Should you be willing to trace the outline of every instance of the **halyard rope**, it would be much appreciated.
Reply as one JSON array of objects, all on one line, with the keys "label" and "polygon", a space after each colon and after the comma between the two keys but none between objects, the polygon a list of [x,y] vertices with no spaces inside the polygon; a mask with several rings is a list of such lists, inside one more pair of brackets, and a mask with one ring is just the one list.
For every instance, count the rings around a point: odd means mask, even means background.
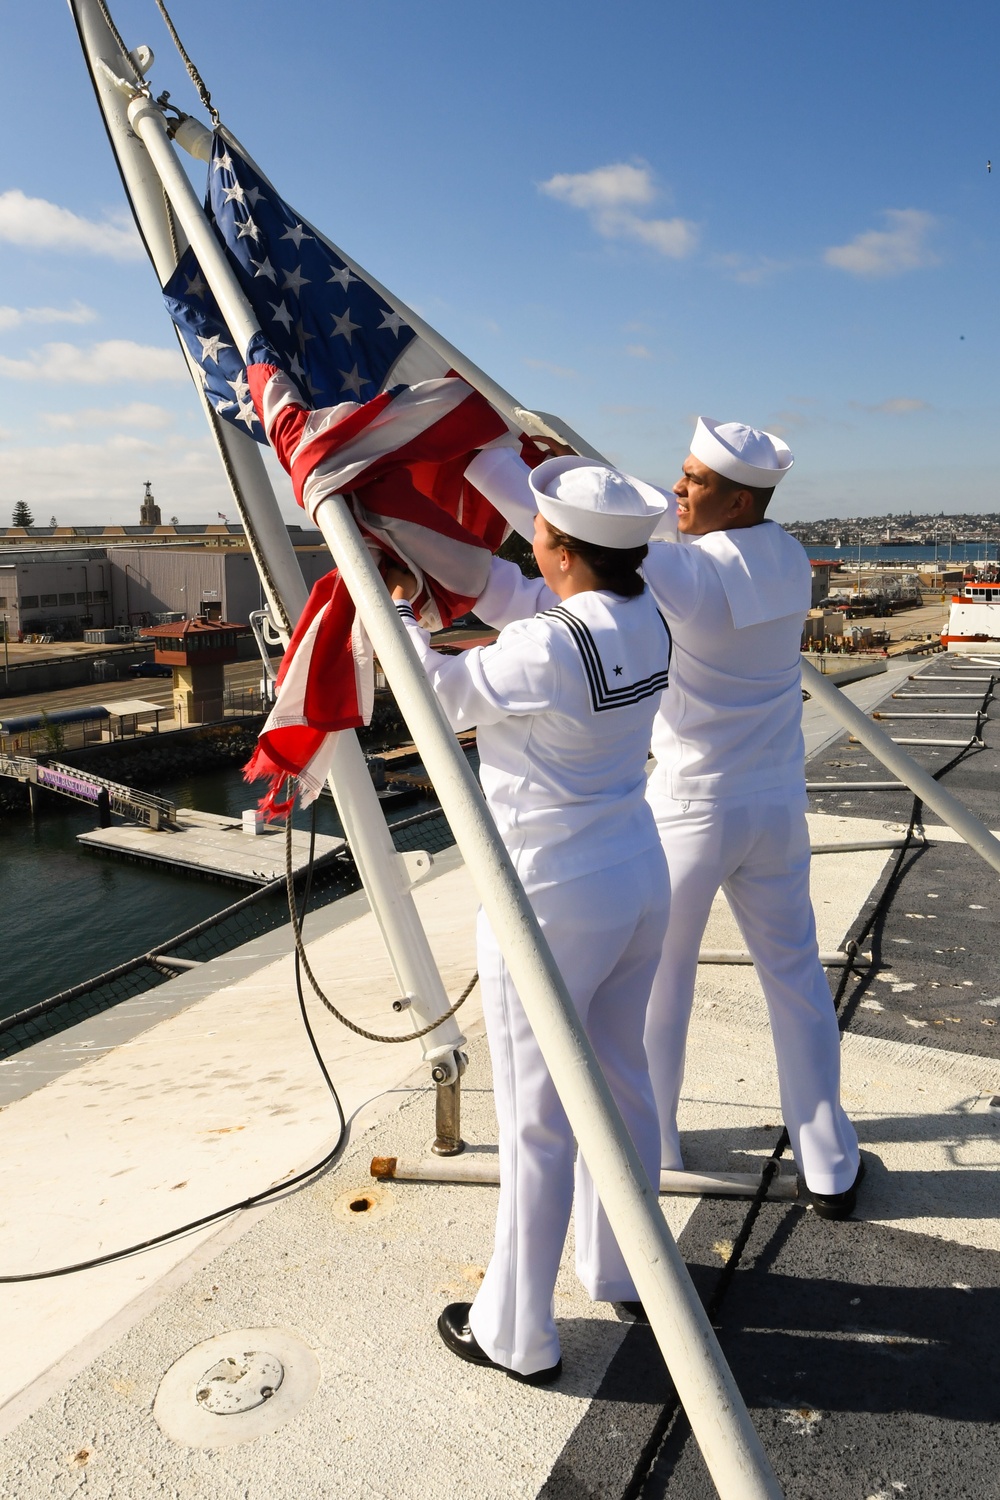
[{"label": "halyard rope", "polygon": [[163,0],[155,0],[158,9],[204,106],[216,126],[220,124],[220,116],[212,102],[210,93],[199,72],[182,43]]},{"label": "halyard rope", "polygon": [[470,995],[478,980],[478,971],[474,974],[454,1004],[438,1018],[416,1031],[398,1035],[382,1035],[369,1031],[350,1020],[333,1004],[323,991],[313,973],[309,963],[302,937],[299,913],[295,897],[292,861],[292,821],[289,815],[286,825],[286,884],[288,904],[296,951],[300,963],[313,991],[330,1013],[346,1028],[365,1039],[375,1042],[391,1044],[408,1042],[427,1035],[456,1013]]}]

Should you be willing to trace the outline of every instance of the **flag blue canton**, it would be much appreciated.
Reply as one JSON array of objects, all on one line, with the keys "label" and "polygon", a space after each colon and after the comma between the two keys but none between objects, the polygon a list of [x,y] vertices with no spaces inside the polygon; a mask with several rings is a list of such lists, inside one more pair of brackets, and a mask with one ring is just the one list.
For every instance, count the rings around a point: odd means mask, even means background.
[{"label": "flag blue canton", "polygon": [[[280,366],[295,378],[308,405],[324,408],[346,400],[367,401],[392,382],[392,371],[416,335],[400,315],[303,222],[227,138],[216,132],[205,209]],[[209,401],[222,418],[246,429],[264,446],[268,441],[253,407],[243,361],[228,332],[192,249],[187,249],[164,290],[164,300],[186,346],[194,358]]]}]

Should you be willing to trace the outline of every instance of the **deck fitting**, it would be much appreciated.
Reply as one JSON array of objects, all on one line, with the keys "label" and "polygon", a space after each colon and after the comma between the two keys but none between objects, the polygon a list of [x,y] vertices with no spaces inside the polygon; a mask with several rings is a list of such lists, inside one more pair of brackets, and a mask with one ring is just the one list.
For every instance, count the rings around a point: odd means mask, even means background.
[{"label": "deck fitting", "polygon": [[237,1330],[218,1335],[191,1348],[164,1373],[154,1401],[153,1414],[164,1435],[187,1447],[210,1449],[240,1445],[277,1430],[306,1404],[317,1389],[320,1378],[319,1363],[313,1351],[294,1334],[283,1328]]}]

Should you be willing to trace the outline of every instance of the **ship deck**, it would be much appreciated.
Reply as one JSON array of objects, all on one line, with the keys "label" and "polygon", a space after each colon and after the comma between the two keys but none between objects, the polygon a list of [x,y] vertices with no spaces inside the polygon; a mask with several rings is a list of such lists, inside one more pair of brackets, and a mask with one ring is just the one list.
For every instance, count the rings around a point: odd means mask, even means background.
[{"label": "ship deck", "polygon": [[[473,1296],[491,1249],[495,1188],[371,1181],[373,1155],[425,1156],[434,1106],[416,1046],[379,1046],[350,1035],[313,1004],[316,1035],[350,1119],[350,1144],[335,1170],[270,1204],[136,1257],[78,1275],[0,1288],[6,1351],[0,1369],[0,1430],[7,1490],[24,1500],[80,1494],[110,1500],[150,1496],[427,1500],[700,1499],[714,1493],[649,1331],[612,1306],[591,1304],[575,1281],[569,1242],[555,1296],[566,1370],[556,1387],[537,1391],[454,1360],[438,1341],[433,1323],[443,1303]],[[846,985],[843,1098],[857,1124],[868,1169],[853,1222],[826,1223],[800,1203],[764,1203],[737,1264],[724,1273],[751,1209],[745,1200],[663,1198],[664,1209],[703,1297],[729,1282],[716,1314],[721,1342],[789,1498],[986,1500],[1000,1494],[997,1325],[1000,1299],[1000,967],[996,956],[997,874],[928,814],[926,846],[906,853],[899,880],[866,942],[875,964]],[[0,1146],[6,1165],[0,1241],[0,1274],[58,1266],[146,1237],[289,1176],[330,1149],[337,1123],[298,1019],[285,929],[19,1053],[0,1067]],[[689,1167],[746,1171],[771,1154],[780,1133],[776,1078],[762,997],[749,967],[701,967],[680,1119]],[[242,1330],[290,1350],[286,1395],[258,1409],[269,1418],[217,1417],[208,1442],[153,1405],[165,1376],[195,1345]],[[883,839],[906,826],[913,798],[904,791],[852,791],[881,768],[808,702],[805,713],[810,779],[832,787],[811,797],[814,843]],[[373,1029],[405,1030],[387,1004],[395,992],[372,918],[358,894],[308,919],[312,958],[336,1003]],[[887,849],[817,855],[812,878],[821,949],[840,948],[881,902],[897,856]],[[474,970],[474,892],[454,850],[415,892],[450,995],[462,990]],[[459,1015],[471,1041],[462,1117],[466,1139],[488,1151],[496,1132],[477,990]],[[985,745],[949,772],[946,783],[994,829],[1000,821],[997,731],[985,725]],[[915,672],[937,675],[953,667],[940,655],[924,666],[902,662],[846,691],[871,709]],[[705,946],[743,946],[724,902],[716,903]],[[195,1387],[218,1353],[206,1354],[181,1394],[198,1417]],[[931,747],[912,752],[932,770],[952,753]]]}]

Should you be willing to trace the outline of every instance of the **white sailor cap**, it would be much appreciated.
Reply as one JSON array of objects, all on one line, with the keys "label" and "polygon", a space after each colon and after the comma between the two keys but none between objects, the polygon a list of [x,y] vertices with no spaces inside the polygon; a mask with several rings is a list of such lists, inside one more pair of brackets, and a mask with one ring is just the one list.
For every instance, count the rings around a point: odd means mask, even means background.
[{"label": "white sailor cap", "polygon": [[645,545],[668,506],[668,501],[655,487],[626,475],[607,465],[594,463],[591,459],[570,456],[547,459],[530,472],[529,481],[538,513],[555,528],[578,540],[613,549],[626,549]]},{"label": "white sailor cap", "polygon": [[751,488],[771,488],[777,485],[792,466],[794,459],[788,446],[777,436],[739,423],[720,423],[711,418],[699,416],[690,448],[691,455],[725,478]]}]

